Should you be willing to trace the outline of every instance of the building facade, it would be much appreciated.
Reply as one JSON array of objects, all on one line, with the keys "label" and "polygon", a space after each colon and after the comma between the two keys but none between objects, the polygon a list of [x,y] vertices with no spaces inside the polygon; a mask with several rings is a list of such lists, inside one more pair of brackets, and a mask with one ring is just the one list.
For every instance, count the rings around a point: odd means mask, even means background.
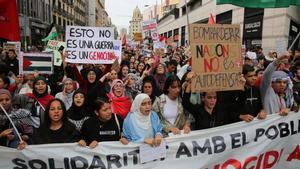
[{"label": "building facade", "polygon": [[85,0],[52,0],[52,12],[53,22],[56,27],[58,32],[59,32],[59,38],[60,40],[64,39],[64,33],[67,25],[73,25],[84,26],[87,24],[86,21],[87,15],[86,11],[87,5],[87,1]]},{"label": "building facade", "polygon": [[133,12],[132,20],[130,21],[128,22],[130,22],[129,31],[129,35],[132,40],[133,37],[135,32],[136,33],[141,33],[141,22],[143,18],[142,14],[141,13],[141,12],[137,6],[136,7]]},{"label": "building facade", "polygon": [[33,45],[37,46],[42,45],[41,39],[46,36],[48,29],[52,22],[52,5],[51,0],[38,0],[40,1],[32,0],[17,0],[19,17],[20,27],[21,39],[22,45]]},{"label": "building facade", "polygon": [[143,11],[143,21],[147,21],[155,19],[157,20],[158,19],[162,16],[162,6],[160,3],[159,5],[157,4],[152,6],[151,6],[147,8]]},{"label": "building facade", "polygon": [[88,3],[88,25],[91,26],[101,27],[105,27],[109,25],[108,20],[108,14],[106,10],[105,9],[105,0],[89,0]]},{"label": "building facade", "polygon": [[[241,29],[242,42],[246,47],[247,49],[251,49],[256,46],[259,46],[263,48],[265,53],[270,50],[283,51],[287,49],[291,44],[300,30],[300,7],[292,6],[288,8],[269,8],[263,9],[243,8],[232,5],[216,5],[216,0],[187,0],[187,10],[185,6],[185,0],[180,0],[179,5],[158,21],[158,30],[160,35],[164,35],[166,37],[179,37],[173,40],[176,41],[181,45],[185,45],[188,41],[187,12],[188,10],[189,23],[207,23],[211,12],[215,17],[216,22],[220,24],[239,24]],[[299,47],[299,39],[295,46],[295,47]]]}]

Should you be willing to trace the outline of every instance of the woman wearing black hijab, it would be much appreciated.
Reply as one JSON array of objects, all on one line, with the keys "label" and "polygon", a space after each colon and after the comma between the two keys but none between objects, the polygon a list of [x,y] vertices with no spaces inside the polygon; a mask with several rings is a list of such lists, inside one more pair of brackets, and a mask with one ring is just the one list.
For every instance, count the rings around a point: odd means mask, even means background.
[{"label": "woman wearing black hijab", "polygon": [[72,105],[67,112],[67,116],[70,122],[74,124],[75,125],[77,130],[80,131],[83,123],[86,120],[91,116],[92,116],[91,110],[89,108],[86,103],[86,100],[85,93],[80,90],[78,90],[74,92]]},{"label": "woman wearing black hijab", "polygon": [[86,72],[86,77],[80,74],[76,66],[74,64],[73,69],[75,77],[75,78],[78,82],[82,91],[87,94],[87,103],[89,107],[91,107],[94,100],[99,97],[102,98],[106,98],[105,90],[101,88],[103,88],[103,87],[102,83],[98,80],[100,79],[96,69],[95,68],[87,69]]}]

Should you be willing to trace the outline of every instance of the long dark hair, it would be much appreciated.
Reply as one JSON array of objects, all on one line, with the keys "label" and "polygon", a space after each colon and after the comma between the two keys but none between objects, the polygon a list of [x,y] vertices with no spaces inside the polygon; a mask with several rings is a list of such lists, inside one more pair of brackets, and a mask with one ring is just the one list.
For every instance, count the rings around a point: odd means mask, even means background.
[{"label": "long dark hair", "polygon": [[181,86],[181,83],[179,78],[175,75],[170,75],[166,80],[164,87],[163,93],[167,95],[168,94],[168,90],[173,83],[176,82],[180,85],[178,86]]},{"label": "long dark hair", "polygon": [[105,98],[97,98],[94,102],[93,106],[93,110],[98,112],[102,107],[105,103],[109,103],[109,101]]},{"label": "long dark hair", "polygon": [[152,92],[150,96],[152,103],[153,103],[156,97],[157,95],[158,97],[158,90],[155,80],[153,76],[148,76],[143,79],[142,89],[142,93],[144,93],[144,86],[146,83],[150,83],[152,86]]},{"label": "long dark hair", "polygon": [[68,121],[66,113],[66,109],[65,105],[63,101],[57,98],[50,100],[47,105],[45,109],[44,124],[49,127],[51,123],[51,120],[49,116],[49,113],[51,105],[54,101],[58,101],[61,105],[63,113],[62,119],[61,119],[64,124],[67,120]]}]

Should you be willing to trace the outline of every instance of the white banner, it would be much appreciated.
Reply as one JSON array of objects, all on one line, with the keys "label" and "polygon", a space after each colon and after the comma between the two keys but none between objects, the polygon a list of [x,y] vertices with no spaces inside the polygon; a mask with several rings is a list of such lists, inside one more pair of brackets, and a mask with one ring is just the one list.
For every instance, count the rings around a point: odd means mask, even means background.
[{"label": "white banner", "polygon": [[156,20],[152,20],[148,21],[142,21],[141,26],[142,24],[142,31],[143,39],[145,39],[145,37],[150,36],[152,37],[153,41],[158,41],[159,39],[158,35],[157,26]]},{"label": "white banner", "polygon": [[66,26],[66,40],[68,56],[67,55],[66,61],[72,63],[78,63],[101,64],[110,64],[114,62],[115,58],[113,54],[114,50],[114,29],[111,27],[92,27],[70,26]]},{"label": "white banner", "polygon": [[250,123],[242,122],[210,129],[193,132],[187,135],[181,135],[166,139],[167,149],[166,158],[141,164],[138,147],[142,144],[131,143],[128,145],[123,145],[119,142],[101,142],[96,149],[83,148],[75,144],[54,144],[29,146],[25,149],[21,151],[4,147],[0,147],[0,168],[3,169],[63,169],[94,169],[99,168],[103,169],[114,168],[138,169],[143,168],[174,169],[264,169],[270,168],[275,169],[297,169],[300,165],[300,147],[299,149],[300,139],[299,135],[300,129],[300,113],[291,113],[286,117],[282,117],[276,114],[268,116],[266,120],[255,120]]}]

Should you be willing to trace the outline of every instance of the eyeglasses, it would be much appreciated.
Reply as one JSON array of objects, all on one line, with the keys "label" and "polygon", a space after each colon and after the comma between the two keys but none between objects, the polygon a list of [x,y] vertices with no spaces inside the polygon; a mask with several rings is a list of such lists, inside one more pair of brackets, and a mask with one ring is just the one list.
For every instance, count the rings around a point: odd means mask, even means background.
[{"label": "eyeglasses", "polygon": [[123,85],[119,84],[118,84],[113,87],[114,89],[119,88],[120,89],[124,87]]},{"label": "eyeglasses", "polygon": [[73,83],[66,83],[63,85],[73,85]]}]

